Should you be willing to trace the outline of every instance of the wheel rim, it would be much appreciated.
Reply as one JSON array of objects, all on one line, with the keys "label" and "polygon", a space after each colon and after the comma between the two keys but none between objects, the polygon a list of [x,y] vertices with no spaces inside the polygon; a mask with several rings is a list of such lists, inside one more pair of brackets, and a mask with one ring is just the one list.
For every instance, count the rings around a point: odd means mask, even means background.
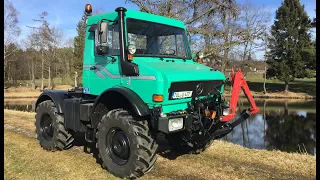
[{"label": "wheel rim", "polygon": [[110,158],[117,164],[119,165],[123,165],[126,164],[129,158],[130,154],[130,146],[129,141],[126,135],[121,129],[117,128],[113,128],[109,130],[106,136],[106,141],[107,149],[106,149],[109,154]]},{"label": "wheel rim", "polygon": [[49,114],[44,114],[41,119],[40,124],[41,128],[40,128],[42,136],[43,136],[45,140],[50,141],[52,139],[53,135],[53,123],[52,119]]}]

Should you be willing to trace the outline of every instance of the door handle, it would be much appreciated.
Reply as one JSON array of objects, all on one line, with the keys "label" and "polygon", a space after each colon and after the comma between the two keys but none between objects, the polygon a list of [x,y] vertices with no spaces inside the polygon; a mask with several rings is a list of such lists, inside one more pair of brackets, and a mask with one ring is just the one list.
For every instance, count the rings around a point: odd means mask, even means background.
[{"label": "door handle", "polygon": [[97,69],[96,66],[92,66],[91,65],[90,70],[96,70]]}]

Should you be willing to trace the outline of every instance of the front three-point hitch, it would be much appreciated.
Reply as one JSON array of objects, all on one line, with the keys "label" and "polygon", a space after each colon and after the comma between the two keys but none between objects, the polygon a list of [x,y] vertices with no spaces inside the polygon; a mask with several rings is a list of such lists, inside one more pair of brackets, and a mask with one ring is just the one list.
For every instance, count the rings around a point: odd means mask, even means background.
[{"label": "front three-point hitch", "polygon": [[[223,136],[227,134],[233,130],[233,128],[240,124],[242,122],[249,118],[250,116],[259,112],[259,108],[257,107],[255,102],[251,94],[250,90],[243,74],[240,69],[240,67],[236,73],[233,68],[232,71],[231,75],[229,79],[231,83],[232,89],[230,100],[229,107],[225,109],[223,115],[219,117],[221,118],[219,120],[224,123],[223,127],[214,132],[210,137],[214,137],[218,138]],[[242,89],[246,97],[250,103],[250,108],[241,112],[240,116],[238,119],[234,120],[234,119],[236,115],[236,110],[239,97],[241,91]]]}]

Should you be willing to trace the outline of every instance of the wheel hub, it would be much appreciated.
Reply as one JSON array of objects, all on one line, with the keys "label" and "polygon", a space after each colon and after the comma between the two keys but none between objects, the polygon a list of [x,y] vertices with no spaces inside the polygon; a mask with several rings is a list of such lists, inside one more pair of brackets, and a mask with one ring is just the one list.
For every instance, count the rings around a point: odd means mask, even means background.
[{"label": "wheel hub", "polygon": [[42,136],[45,138],[43,139],[50,141],[52,139],[53,135],[53,127],[52,122],[53,124],[52,118],[47,114],[46,114],[42,116],[40,123]]},{"label": "wheel hub", "polygon": [[120,165],[124,165],[128,160],[130,155],[130,146],[129,141],[125,133],[120,129],[113,128],[112,130],[111,128],[107,134],[106,141],[107,139],[106,145],[107,143],[107,150],[109,153],[111,159],[116,163]]}]

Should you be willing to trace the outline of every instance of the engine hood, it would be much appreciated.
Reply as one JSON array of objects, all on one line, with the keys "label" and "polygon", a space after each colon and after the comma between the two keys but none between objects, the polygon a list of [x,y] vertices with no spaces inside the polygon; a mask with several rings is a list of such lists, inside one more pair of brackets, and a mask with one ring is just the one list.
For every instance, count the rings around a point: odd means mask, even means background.
[{"label": "engine hood", "polygon": [[182,60],[171,60],[168,62],[164,60],[165,61],[144,61],[139,63],[139,65],[146,66],[149,68],[162,74],[163,78],[170,82],[185,81],[210,80],[225,80],[226,78],[224,74],[207,66],[197,63],[190,61],[190,60],[185,62]]}]

